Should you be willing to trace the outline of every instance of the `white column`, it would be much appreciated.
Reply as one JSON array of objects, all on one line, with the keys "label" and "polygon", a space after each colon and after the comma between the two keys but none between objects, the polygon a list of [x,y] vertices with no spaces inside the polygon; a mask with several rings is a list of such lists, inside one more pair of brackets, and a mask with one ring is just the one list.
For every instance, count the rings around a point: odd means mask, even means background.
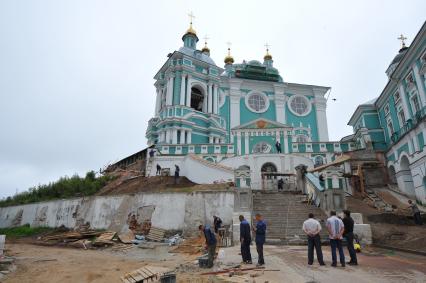
[{"label": "white column", "polygon": [[191,75],[188,75],[187,77],[187,81],[186,98],[186,106],[189,107],[191,106]]},{"label": "white column", "polygon": [[229,92],[230,100],[230,128],[233,128],[240,125],[240,104],[241,92],[240,90],[241,82],[237,81],[230,80],[230,88]]},{"label": "white column", "polygon": [[240,155],[242,154],[241,149],[241,133],[239,132],[237,132],[237,154]]},{"label": "white column", "polygon": [[177,129],[172,129],[172,144],[177,144]]},{"label": "white column", "polygon": [[405,119],[406,121],[411,118],[410,112],[409,109],[409,103],[407,100],[407,98],[405,92],[404,87],[402,83],[403,82],[399,82],[399,90],[400,96],[402,100],[402,105],[404,112]]},{"label": "white column", "polygon": [[160,111],[161,103],[161,91],[158,87],[156,90],[156,101],[155,116],[159,116],[158,115]]},{"label": "white column", "polygon": [[168,80],[167,93],[166,101],[166,105],[173,105],[173,91],[174,81],[174,77],[171,75]]},{"label": "white column", "polygon": [[274,85],[275,100],[276,114],[276,120],[277,122],[285,124],[286,122],[285,109],[285,105],[287,98],[284,93],[285,93],[285,87],[281,86],[283,85]]},{"label": "white column", "polygon": [[192,137],[192,131],[188,130],[187,133],[186,143],[189,144],[193,143],[192,142],[191,135]]},{"label": "white column", "polygon": [[218,87],[215,83],[213,90],[213,112],[214,114],[218,114]]},{"label": "white column", "polygon": [[284,132],[284,153],[289,153],[288,142],[288,135],[286,129]]},{"label": "white column", "polygon": [[208,101],[207,105],[208,107],[208,111],[206,112],[211,113],[212,113],[212,93],[213,85],[209,84],[207,85],[208,93]]},{"label": "white column", "polygon": [[420,150],[419,148],[418,139],[417,141],[417,136],[414,131],[411,131],[410,134],[410,136],[413,142],[413,146],[414,152],[418,152]]},{"label": "white column", "polygon": [[181,82],[180,99],[180,105],[185,105],[185,100],[186,96],[185,89],[185,84],[186,78],[184,74],[182,74]]},{"label": "white column", "polygon": [[327,120],[326,113],[326,100],[324,97],[320,96],[315,96],[316,117],[317,120],[318,136],[319,141],[329,141],[328,132]]},{"label": "white column", "polygon": [[169,144],[171,139],[171,130],[169,129],[166,130],[166,134],[165,136],[166,138],[165,143]]},{"label": "white column", "polygon": [[423,80],[421,78],[417,64],[415,63],[413,68],[415,79],[416,81],[422,107],[426,106],[426,99],[425,88]]},{"label": "white column", "polygon": [[249,145],[249,137],[248,132],[245,132],[244,136],[245,142],[245,152],[246,156],[248,154],[250,154]]}]

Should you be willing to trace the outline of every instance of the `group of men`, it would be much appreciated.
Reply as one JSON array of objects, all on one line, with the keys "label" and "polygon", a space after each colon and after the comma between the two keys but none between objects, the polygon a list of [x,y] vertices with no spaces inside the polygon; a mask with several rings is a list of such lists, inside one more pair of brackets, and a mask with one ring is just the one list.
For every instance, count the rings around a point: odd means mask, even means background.
[{"label": "group of men", "polygon": [[[241,252],[242,259],[244,264],[252,264],[252,259],[251,254],[250,247],[252,240],[252,231],[255,235],[256,248],[258,255],[258,261],[257,266],[261,266],[265,264],[263,253],[263,246],[265,242],[266,236],[266,223],[263,218],[261,214],[256,214],[255,218],[256,220],[256,226],[251,229],[249,222],[245,219],[243,215],[239,215],[240,225],[240,230]],[[221,227],[223,221],[218,217],[214,215],[214,230],[208,225],[200,225],[199,230],[203,232],[205,239],[206,247],[208,254],[208,262],[207,267],[209,268],[213,267],[214,258],[216,249],[217,241],[216,235]]]},{"label": "group of men", "polygon": [[[354,245],[354,236],[353,231],[354,225],[354,221],[350,215],[350,210],[344,210],[344,218],[342,219],[337,216],[335,211],[331,211],[330,216],[327,220],[326,225],[328,231],[332,256],[332,262],[331,266],[336,267],[337,265],[337,250],[339,253],[340,266],[345,267],[346,263],[342,243],[343,239],[345,238],[347,242],[347,246],[350,257],[349,265],[358,265],[357,257]],[[303,231],[308,235],[308,264],[312,266],[314,258],[314,247],[316,252],[318,261],[320,265],[325,265],[321,247],[321,239],[320,237],[321,225],[318,220],[315,219],[313,214],[311,212],[308,219],[303,224]]]}]

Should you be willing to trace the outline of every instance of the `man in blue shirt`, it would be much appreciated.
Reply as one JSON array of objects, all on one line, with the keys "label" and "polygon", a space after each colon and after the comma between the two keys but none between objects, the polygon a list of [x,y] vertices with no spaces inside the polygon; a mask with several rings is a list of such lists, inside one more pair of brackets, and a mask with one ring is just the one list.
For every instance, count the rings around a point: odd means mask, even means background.
[{"label": "man in blue shirt", "polygon": [[265,242],[266,236],[266,224],[261,214],[259,214],[259,213],[255,215],[256,223],[257,221],[256,228],[253,227],[253,229],[256,234],[255,243],[256,241],[256,247],[258,255],[258,262],[257,266],[261,266],[265,264],[263,254],[263,246]]},{"label": "man in blue shirt", "polygon": [[216,250],[216,245],[217,241],[214,233],[210,227],[209,225],[203,226],[205,225],[200,225],[199,228],[200,231],[203,231],[206,241],[207,248],[208,252],[208,263],[207,267],[209,268],[213,267],[213,262]]},{"label": "man in blue shirt", "polygon": [[250,250],[251,238],[251,234],[250,225],[243,215],[239,215],[240,225],[240,235],[241,249],[241,253],[243,261],[243,263],[252,264],[252,259]]}]

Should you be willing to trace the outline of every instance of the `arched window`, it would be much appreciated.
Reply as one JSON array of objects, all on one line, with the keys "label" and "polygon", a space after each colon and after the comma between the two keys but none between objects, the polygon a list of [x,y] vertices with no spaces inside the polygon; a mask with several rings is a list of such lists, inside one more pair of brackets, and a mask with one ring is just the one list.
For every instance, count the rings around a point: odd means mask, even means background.
[{"label": "arched window", "polygon": [[393,165],[392,165],[388,167],[389,180],[391,184],[396,184],[397,182],[396,178],[396,174],[395,169]]},{"label": "arched window", "polygon": [[270,152],[272,147],[266,142],[260,142],[256,144],[255,144],[252,151],[254,152],[252,153],[268,153]]},{"label": "arched window", "polygon": [[314,159],[314,167],[316,167],[320,166],[324,164],[324,160],[322,156],[316,156]]},{"label": "arched window", "polygon": [[191,108],[192,108],[198,111],[203,111],[204,97],[204,95],[202,91],[197,87],[192,87],[191,90]]},{"label": "arched window", "polygon": [[296,139],[296,142],[305,143],[308,141],[307,136],[305,135],[298,135]]},{"label": "arched window", "polygon": [[268,163],[263,164],[261,168],[261,172],[264,173],[270,173],[277,172],[277,167],[275,166],[276,165],[270,162],[266,162]]}]

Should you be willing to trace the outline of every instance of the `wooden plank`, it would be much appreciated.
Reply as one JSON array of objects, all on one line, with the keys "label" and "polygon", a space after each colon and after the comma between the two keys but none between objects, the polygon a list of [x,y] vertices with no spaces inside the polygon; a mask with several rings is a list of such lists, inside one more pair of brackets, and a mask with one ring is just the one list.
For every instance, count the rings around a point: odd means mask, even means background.
[{"label": "wooden plank", "polygon": [[137,282],[140,282],[144,280],[144,277],[142,276],[138,273],[134,271],[129,275],[131,275],[133,279]]},{"label": "wooden plank", "polygon": [[143,267],[144,272],[150,276],[151,277],[157,275],[155,273],[151,271],[148,267]]},{"label": "wooden plank", "polygon": [[129,273],[128,273],[125,275],[125,279],[127,279],[129,283],[137,283],[137,281],[133,279]]},{"label": "wooden plank", "polygon": [[153,276],[150,276],[152,275],[148,273],[143,269],[145,268],[141,268],[136,271],[143,275],[145,279],[147,279]]}]

